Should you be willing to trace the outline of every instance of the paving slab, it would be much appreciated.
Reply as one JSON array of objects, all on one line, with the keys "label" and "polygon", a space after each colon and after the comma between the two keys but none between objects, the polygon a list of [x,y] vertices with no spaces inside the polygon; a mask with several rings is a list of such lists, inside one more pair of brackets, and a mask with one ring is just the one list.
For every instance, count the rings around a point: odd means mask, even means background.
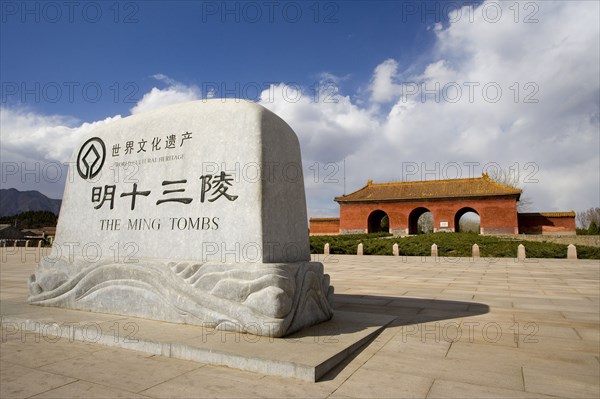
[{"label": "paving slab", "polygon": [[196,326],[181,325],[150,320],[54,308],[39,308],[35,306],[23,305],[32,309],[28,312],[19,310],[20,314],[2,314],[3,333],[6,337],[35,335],[27,331],[35,331],[43,339],[56,342],[72,340],[95,343],[208,364],[224,366],[270,375],[299,378],[308,381],[316,381],[382,331],[396,317],[385,315],[338,311],[330,321],[308,328],[284,338],[270,338],[235,332],[222,331]]},{"label": "paving slab", "polygon": [[533,399],[556,398],[553,396],[544,395],[537,393],[532,393],[519,390],[513,390],[474,384],[436,379],[431,388],[427,396],[428,399],[448,399],[453,398],[458,399],[462,399],[467,397],[472,398],[487,398],[491,399],[504,398],[529,398]]},{"label": "paving slab", "polygon": [[355,397],[362,398],[402,398],[425,397],[433,382],[433,378],[400,373],[382,373],[376,370],[361,368],[354,374],[337,390],[329,397],[334,398]]},{"label": "paving slab", "polygon": [[39,370],[57,374],[66,372],[78,379],[112,387],[123,390],[135,392],[150,388],[159,382],[172,379],[183,373],[200,368],[204,365],[196,362],[169,359],[144,353],[129,351],[116,351],[110,348],[75,357],[63,360],[40,367]]},{"label": "paving slab", "polygon": [[0,379],[2,383],[0,385],[0,397],[4,398],[23,397],[29,397],[76,381],[76,378],[66,376],[23,367],[5,362],[0,362]]},{"label": "paving slab", "polygon": [[600,382],[597,375],[590,375],[571,373],[558,370],[550,371],[546,369],[538,369],[530,367],[523,367],[523,373],[525,386],[528,391],[542,394],[553,395],[572,398],[596,398],[600,396]]},{"label": "paving slab", "polygon": [[149,398],[146,396],[127,391],[94,383],[79,380],[45,392],[34,396],[31,398],[39,399],[43,398],[47,399],[64,398],[83,398],[87,399],[120,398]]},{"label": "paving slab", "polygon": [[[334,256],[324,267],[336,289],[335,308],[337,314],[360,314],[365,330],[375,327],[368,317],[386,317],[395,321],[314,382],[209,364],[210,359],[195,361],[173,358],[182,344],[191,352],[200,351],[202,339],[215,341],[213,357],[236,346],[236,340],[245,343],[248,357],[259,360],[265,357],[249,336],[179,325],[173,330],[171,324],[104,314],[63,314],[64,309],[33,307],[25,304],[27,278],[36,265],[33,255],[23,261],[18,254],[2,258],[0,264],[0,313],[26,321],[25,327],[41,330],[39,322],[76,325],[57,340],[51,336],[54,325],[48,325],[45,334],[31,332],[5,317],[0,344],[0,394],[1,398],[26,397],[199,397],[213,398],[282,397],[315,398],[405,397],[432,398],[441,397],[490,398],[600,397],[600,361],[600,265],[598,261],[572,260],[538,260],[519,264],[510,258],[495,261],[460,259],[433,261],[428,257]],[[337,337],[335,328],[295,336],[282,343],[277,357],[286,356],[289,361],[316,364],[318,356],[306,351],[312,347],[324,352]],[[357,320],[352,320],[350,328],[336,327],[350,335],[360,333]],[[503,333],[498,340],[491,334],[497,330]],[[112,346],[101,345],[101,340],[111,341]]]}]

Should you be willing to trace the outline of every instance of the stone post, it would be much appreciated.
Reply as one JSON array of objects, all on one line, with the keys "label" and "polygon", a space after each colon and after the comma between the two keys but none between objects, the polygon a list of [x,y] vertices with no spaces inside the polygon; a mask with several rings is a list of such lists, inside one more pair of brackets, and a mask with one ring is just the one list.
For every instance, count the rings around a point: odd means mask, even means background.
[{"label": "stone post", "polygon": [[359,245],[358,243],[357,254],[358,255],[363,255],[363,245],[361,242]]},{"label": "stone post", "polygon": [[399,256],[399,247],[397,243],[396,242],[393,246],[393,256]]},{"label": "stone post", "polygon": [[571,244],[569,246],[568,244],[567,255],[567,259],[577,259],[577,250],[575,245]]},{"label": "stone post", "polygon": [[480,256],[479,246],[477,244],[473,244],[472,249],[472,257],[475,258],[479,258]]},{"label": "stone post", "polygon": [[38,248],[41,248],[42,246],[43,240],[39,240],[38,243]]},{"label": "stone post", "polygon": [[25,248],[28,248],[29,246],[30,240],[26,240],[25,243]]},{"label": "stone post", "polygon": [[327,242],[324,246],[324,255],[329,255],[330,253],[330,244],[328,243]]},{"label": "stone post", "polygon": [[433,257],[437,257],[438,255],[438,248],[436,244],[434,242],[431,247],[431,256]]},{"label": "stone post", "polygon": [[524,261],[526,258],[526,253],[525,248],[523,244],[519,244],[518,249],[517,259],[520,261]]}]

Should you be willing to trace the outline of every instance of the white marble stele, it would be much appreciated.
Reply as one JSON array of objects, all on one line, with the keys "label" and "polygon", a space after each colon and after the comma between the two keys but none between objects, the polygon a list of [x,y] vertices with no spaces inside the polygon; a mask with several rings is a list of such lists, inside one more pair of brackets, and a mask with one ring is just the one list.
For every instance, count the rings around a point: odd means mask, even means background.
[{"label": "white marble stele", "polygon": [[50,255],[42,260],[29,281],[29,304],[111,313],[246,332],[258,335],[280,337],[332,318],[333,289],[321,263],[310,261],[306,207],[299,142],[293,130],[280,118],[260,105],[242,100],[212,99],[174,105],[132,116],[99,126],[74,148],[54,245]]}]

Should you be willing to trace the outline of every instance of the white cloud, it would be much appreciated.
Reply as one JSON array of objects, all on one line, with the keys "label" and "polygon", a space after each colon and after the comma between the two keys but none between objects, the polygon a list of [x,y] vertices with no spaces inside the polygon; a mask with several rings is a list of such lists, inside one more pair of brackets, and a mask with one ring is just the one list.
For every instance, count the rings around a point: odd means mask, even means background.
[{"label": "white cloud", "polygon": [[169,86],[163,89],[153,87],[150,92],[146,93],[138,103],[130,110],[132,114],[135,114],[164,106],[183,102],[196,100],[201,98],[201,93],[198,87],[194,86],[187,86],[163,74],[156,74],[151,77],[157,80],[165,83]]},{"label": "white cloud", "polygon": [[378,65],[375,69],[370,87],[371,95],[371,100],[376,103],[380,103],[392,101],[394,99],[401,93],[401,86],[395,83],[394,80],[397,76],[398,70],[398,62],[392,59],[389,59]]},{"label": "white cloud", "polygon": [[316,95],[307,90],[303,92],[294,92],[294,87],[279,84],[272,86],[263,92],[259,103],[274,112],[287,122],[297,134],[300,142],[304,167],[305,186],[310,216],[321,216],[336,213],[336,207],[332,197],[342,194],[344,185],[343,166],[344,158],[371,145],[370,141],[377,136],[381,126],[378,118],[369,110],[361,108],[351,102],[350,97],[334,92],[331,86],[323,85],[323,90]]},{"label": "white cloud", "polygon": [[0,124],[1,140],[0,157],[2,161],[2,188],[13,187],[22,190],[37,190],[52,198],[61,198],[67,176],[67,166],[77,142],[81,140],[91,132],[97,126],[119,119],[119,115],[90,123],[83,123],[72,117],[60,115],[41,115],[24,108],[10,108],[0,107]]},{"label": "white cloud", "polygon": [[71,157],[71,153],[77,142],[98,125],[104,124],[120,118],[120,115],[91,123],[83,123],[72,117],[61,115],[41,115],[29,110],[20,108],[9,108],[1,107],[0,112],[0,129],[2,133],[2,153],[4,160],[7,156],[44,161],[68,162]]}]

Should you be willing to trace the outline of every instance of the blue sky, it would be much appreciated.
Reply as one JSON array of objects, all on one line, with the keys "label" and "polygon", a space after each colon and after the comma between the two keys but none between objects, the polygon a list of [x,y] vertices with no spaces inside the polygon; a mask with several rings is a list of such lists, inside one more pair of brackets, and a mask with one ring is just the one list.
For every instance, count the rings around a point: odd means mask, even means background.
[{"label": "blue sky", "polygon": [[[403,59],[406,66],[415,63],[435,43],[431,23],[444,20],[441,10],[427,16],[430,23],[422,23],[422,16],[402,2],[237,2],[149,1],[145,2],[95,2],[93,7],[46,7],[41,3],[15,3],[16,10],[5,4],[2,28],[2,81],[25,83],[27,88],[35,88],[36,81],[42,84],[40,91],[47,90],[48,97],[37,103],[33,95],[26,96],[26,103],[45,113],[71,114],[84,121],[92,121],[117,114],[127,114],[132,102],[157,85],[153,75],[161,73],[187,85],[196,85],[202,89],[215,82],[228,91],[219,90],[226,96],[245,95],[255,100],[259,94],[254,87],[267,87],[269,82],[297,83],[308,88],[313,87],[324,72],[347,78],[343,88],[350,93],[367,86],[373,70],[381,60],[389,58]],[[104,92],[96,104],[96,89],[90,86],[86,97],[82,85],[97,81]],[[22,102],[22,91],[7,96],[3,106]],[[52,86],[43,86],[51,82],[59,83],[63,92],[60,96]],[[69,82],[78,82],[80,86],[73,86],[74,102],[69,97]],[[129,82],[136,85],[124,88]]]},{"label": "blue sky", "polygon": [[296,132],[301,142],[309,216],[335,216],[339,211],[334,196],[360,189],[370,178],[376,182],[477,176],[500,168],[515,173],[535,211],[583,210],[600,204],[600,53],[599,5],[597,1],[487,2],[356,1],[258,2],[183,1],[81,2],[71,7],[62,2],[2,1],[0,11],[0,100],[2,188],[36,189],[53,198],[61,198],[66,174],[48,172],[68,159],[75,145],[97,125],[163,105],[209,97],[245,97],[258,102],[281,116]]}]

